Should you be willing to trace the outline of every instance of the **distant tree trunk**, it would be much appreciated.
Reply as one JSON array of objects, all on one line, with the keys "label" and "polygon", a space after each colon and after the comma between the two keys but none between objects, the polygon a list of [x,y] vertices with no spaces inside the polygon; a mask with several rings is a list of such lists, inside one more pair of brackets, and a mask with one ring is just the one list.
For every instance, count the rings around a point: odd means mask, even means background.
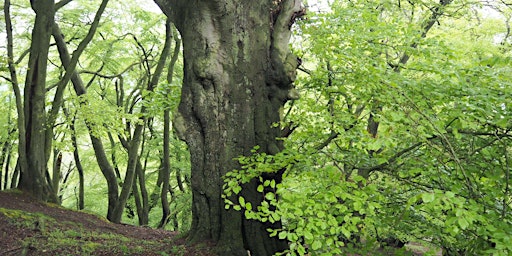
[{"label": "distant tree trunk", "polygon": [[[143,128],[148,124],[148,118],[144,115],[147,110],[146,106],[142,105],[140,112],[143,113],[141,120],[142,122],[136,124],[131,137],[127,143],[123,143],[128,151],[128,164],[126,170],[125,178],[123,182],[123,186],[114,210],[111,221],[118,223],[121,221],[122,213],[125,207],[127,199],[131,193],[132,186],[134,181],[137,165],[139,161],[139,152],[141,141],[141,137],[143,133]],[[167,60],[170,51],[171,43],[171,39],[170,32],[166,33],[166,38],[163,49],[153,75],[151,76],[146,88],[147,91],[153,91],[157,85]],[[166,23],[170,25],[170,21]]]},{"label": "distant tree trunk", "polygon": [[111,152],[111,160],[116,176],[119,180],[121,180],[121,176],[119,167],[116,156],[117,149],[116,148],[116,143],[113,136],[111,132],[108,132],[109,142],[110,140]]},{"label": "distant tree trunk", "polygon": [[140,161],[138,161],[136,169],[137,174],[137,178],[142,200],[142,215],[140,219],[140,225],[148,226],[149,222],[149,212],[150,208],[149,201],[149,197],[146,185],[145,172],[146,168],[145,166],[143,167]]},{"label": "distant tree trunk", "polygon": [[79,159],[77,159],[75,155],[75,150],[74,152],[76,167],[78,172],[79,178],[79,192],[78,209],[81,210],[85,209],[84,199],[85,195],[84,190],[84,173],[83,168]]},{"label": "distant tree trunk", "polygon": [[[86,125],[89,131],[90,137],[96,157],[98,165],[107,182],[108,196],[108,208],[107,219],[111,220],[113,211],[118,198],[118,188],[117,179],[114,171],[108,160],[103,144],[102,140],[91,132],[91,126],[86,119]],[[54,24],[53,36],[56,42],[60,58],[64,66],[69,65],[71,58],[62,34],[57,24]],[[72,72],[71,80],[77,96],[84,96],[87,92],[83,82],[81,78],[76,70]]]},{"label": "distant tree trunk", "polygon": [[[53,152],[54,159],[53,160],[53,169],[51,182],[52,182],[51,186],[51,190],[50,193],[52,194],[52,198],[56,198],[58,199],[59,197],[58,195],[60,182],[62,178],[61,170],[62,164],[62,153],[58,149],[54,149]],[[60,203],[60,201],[61,200],[57,200],[57,203]]]},{"label": "distant tree trunk", "polygon": [[160,164],[158,168],[158,175],[156,183],[154,189],[153,187],[153,191],[150,196],[150,209],[156,206],[159,202],[160,197],[161,193],[161,188],[163,180],[163,170],[162,172],[163,166],[163,158],[160,158]]},{"label": "distant tree trunk", "polygon": [[[16,126],[13,122],[12,116],[11,114],[13,105],[11,96],[8,96],[8,106],[9,104],[7,115],[7,126],[6,124],[8,130],[5,139],[3,143],[2,148],[0,155],[0,190],[6,189],[8,180],[10,156],[12,153],[12,146],[14,142],[14,135],[17,130]],[[6,167],[4,169],[4,163]],[[5,170],[5,174],[3,173]]]},{"label": "distant tree trunk", "polygon": [[[8,152],[7,151],[7,141],[5,141],[3,145],[2,150],[0,157],[0,190],[2,190],[3,186],[2,187],[3,181],[3,177],[4,177],[3,173],[4,169],[3,166],[4,166],[4,162],[7,157]],[[7,170],[6,171],[7,173]]]},{"label": "distant tree trunk", "polygon": [[164,120],[163,143],[163,153],[162,176],[162,187],[160,199],[161,199],[162,213],[162,217],[158,226],[158,228],[164,228],[168,222],[170,214],[169,203],[167,195],[169,190],[170,163],[170,152],[169,148],[170,128],[170,112],[167,107],[164,111]]},{"label": "distant tree trunk", "polygon": [[45,178],[47,158],[45,150],[45,134],[46,126],[45,104],[47,63],[50,40],[55,13],[53,0],[41,0],[39,1],[32,1],[32,7],[36,15],[32,36],[30,53],[24,91],[24,103],[23,108],[25,120],[24,127],[24,133],[20,129],[20,135],[26,144],[22,146],[20,141],[19,153],[20,161],[20,180],[18,188],[29,193],[39,200],[47,200],[50,194],[49,184]]},{"label": "distant tree trunk", "polygon": [[[280,134],[280,128],[273,125],[280,122],[279,110],[287,100],[297,99],[298,95],[293,87],[298,61],[289,48],[290,28],[296,18],[304,14],[299,0],[281,0],[253,1],[231,0],[191,1],[179,0],[155,0],[167,16],[172,18],[182,37],[184,49],[184,79],[180,105],[173,124],[178,136],[187,142],[190,151],[192,168],[191,186],[193,198],[192,208],[193,216],[189,238],[192,242],[210,240],[217,242],[218,251],[223,255],[244,255],[248,249],[251,254],[261,256],[270,255],[288,248],[287,242],[276,237],[270,238],[266,228],[280,228],[280,223],[271,224],[245,220],[242,212],[225,210],[222,198],[223,175],[240,167],[233,159],[241,155],[250,155],[253,148],[258,145],[263,153],[275,154],[282,150],[282,141],[276,139]],[[257,192],[258,181],[254,180],[245,187],[241,194],[253,205],[259,205],[263,199],[261,193]],[[281,172],[264,177],[281,182]]]},{"label": "distant tree trunk", "polygon": [[18,182],[20,173],[20,161],[19,156],[11,179],[11,183],[10,188],[13,189],[17,187],[18,186]]},{"label": "distant tree trunk", "polygon": [[[8,187],[8,182],[10,166],[12,153],[12,150],[9,150],[9,152],[7,156],[5,165],[4,169],[5,171],[4,175],[3,188],[5,191]],[[11,182],[13,182],[13,178],[11,178]]]},{"label": "distant tree trunk", "polygon": [[[170,110],[166,104],[163,115],[164,119],[163,142],[163,152],[162,167],[160,171],[162,184],[162,188],[160,196],[162,209],[162,217],[158,227],[163,228],[167,225],[170,215],[169,203],[167,195],[169,191],[173,192],[172,191],[169,185],[170,173],[170,124],[171,123],[170,116]],[[169,21],[166,25],[166,34],[174,38],[175,45],[173,54],[167,70],[167,84],[171,85],[173,81],[174,68],[178,58],[181,46],[181,41],[176,34],[175,29],[173,31]],[[167,93],[169,93],[169,87],[167,87]]]},{"label": "distant tree trunk", "polygon": [[[10,0],[5,0],[3,8],[5,20],[7,40],[7,55],[8,67],[10,74],[10,81],[12,85],[15,97],[16,107],[18,115],[17,119],[18,139],[18,152],[24,152],[26,151],[25,130],[25,118],[23,109],[22,96],[20,90],[17,76],[16,67],[14,62],[12,25],[10,13]],[[10,188],[17,187],[20,162],[26,163],[26,157],[25,153],[19,155],[16,166],[11,179],[11,184]],[[5,178],[5,189],[7,189],[7,176],[8,170],[6,167]],[[9,156],[8,165],[10,161],[10,154]]]},{"label": "distant tree trunk", "polygon": [[[12,142],[12,137],[15,131],[16,131],[16,127],[8,131],[5,141],[4,141],[0,155],[0,190],[8,188],[7,187],[8,177],[10,157],[12,152],[11,152],[13,141]],[[1,173],[5,170],[5,174]],[[10,123],[10,119],[9,117],[9,121]],[[4,165],[5,163],[5,167],[4,169]]]},{"label": "distant tree trunk", "polygon": [[[85,207],[84,206],[84,172],[83,167],[81,163],[76,135],[75,122],[76,124],[76,117],[73,117],[72,121],[70,122],[71,138],[72,144],[74,149],[73,151],[73,155],[78,174],[79,180],[79,186],[78,205],[78,209],[82,211]],[[65,112],[68,117],[70,115],[69,114],[65,108],[64,111]]]},{"label": "distant tree trunk", "polygon": [[[142,226],[144,217],[143,208],[141,200],[141,197],[138,190],[137,182],[133,182],[132,187],[132,194],[134,198],[136,209],[138,220],[139,226]],[[136,175],[135,179],[137,179],[137,172]]]},{"label": "distant tree trunk", "polygon": [[[140,226],[147,226],[149,223],[149,199],[147,191],[144,171],[145,169],[139,160],[136,167],[136,174],[135,181],[139,181],[133,183],[133,194],[135,199],[138,218],[138,222]],[[139,190],[140,187],[140,192]]]}]

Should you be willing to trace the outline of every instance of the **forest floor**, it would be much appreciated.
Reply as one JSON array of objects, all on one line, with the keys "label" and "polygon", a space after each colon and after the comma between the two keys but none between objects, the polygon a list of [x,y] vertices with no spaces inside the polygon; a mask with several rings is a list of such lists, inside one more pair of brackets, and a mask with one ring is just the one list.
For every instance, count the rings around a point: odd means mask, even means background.
[{"label": "forest floor", "polygon": [[[163,256],[169,255],[186,256],[209,256],[216,255],[211,244],[188,245],[183,237],[175,232],[122,224],[114,224],[101,217],[93,214],[67,209],[57,205],[39,202],[17,190],[11,191],[0,191],[0,256],[21,255],[107,255],[137,255],[152,256],[156,255]],[[419,244],[408,244],[406,250],[397,250],[390,248],[384,250],[380,249],[375,252],[364,255],[441,255],[440,250],[436,253],[426,253],[427,248]],[[359,255],[357,254],[347,253],[347,255]]]},{"label": "forest floor", "polygon": [[175,232],[121,224],[114,224],[101,217],[91,214],[77,211],[69,210],[59,206],[35,201],[29,196],[17,191],[0,191],[0,255],[4,256],[13,255],[146,255],[181,255],[186,256],[191,255],[206,256],[213,255],[212,246],[203,244],[191,246],[186,244],[184,239]]}]

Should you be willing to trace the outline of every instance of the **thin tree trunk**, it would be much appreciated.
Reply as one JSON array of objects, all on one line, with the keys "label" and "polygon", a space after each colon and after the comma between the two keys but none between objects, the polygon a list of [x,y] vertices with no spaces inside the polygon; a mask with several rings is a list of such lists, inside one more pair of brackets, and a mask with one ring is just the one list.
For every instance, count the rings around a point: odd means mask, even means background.
[{"label": "thin tree trunk", "polygon": [[[136,202],[139,225],[142,226],[147,226],[149,223],[149,211],[150,209],[148,192],[147,192],[145,176],[145,172],[147,165],[147,159],[149,155],[149,152],[146,154],[144,166],[141,162],[140,155],[137,162],[136,169],[136,175],[133,190],[134,188],[134,194],[136,196]],[[142,146],[140,151],[145,152],[146,136],[143,136]],[[150,126],[151,124],[150,120],[148,120],[146,125]],[[139,197],[139,201],[137,204],[137,196]],[[140,188],[140,194],[138,193]]]},{"label": "thin tree trunk", "polygon": [[[73,151],[73,155],[79,178],[79,185],[78,206],[78,210],[82,210],[85,208],[84,205],[84,172],[83,167],[81,163],[79,152],[79,149],[77,141],[75,125],[76,123],[76,118],[74,115],[70,123],[69,127],[71,131],[71,141],[74,149]],[[64,109],[64,113],[69,119],[70,115],[66,108],[62,108]]]},{"label": "thin tree trunk", "polygon": [[[11,129],[8,133],[5,141],[3,144],[2,149],[0,155],[0,191],[2,188],[2,184],[4,184],[3,188],[6,189],[6,187],[8,180],[9,163],[10,159],[12,145],[12,141],[11,139],[12,133],[14,133],[15,129]],[[5,174],[1,175],[3,170],[5,170]],[[4,163],[6,167],[4,169]],[[4,180],[1,179],[4,178]]]},{"label": "thin tree trunk", "polygon": [[[59,184],[62,178],[61,170],[62,164],[62,152],[56,149],[54,149],[53,153],[54,157],[53,162],[53,173],[51,183],[52,181],[51,189],[52,189],[51,193],[54,194],[51,196],[58,199],[60,197],[58,196],[59,190]],[[60,204],[60,200],[56,200],[58,201],[56,202]]]},{"label": "thin tree trunk", "polygon": [[162,211],[162,217],[158,226],[158,228],[164,228],[168,221],[170,214],[169,203],[167,195],[169,188],[170,163],[170,152],[169,148],[170,130],[170,112],[167,107],[164,111],[164,120],[163,143],[163,162],[161,172],[162,170],[162,188],[160,197],[161,201]]},{"label": "thin tree trunk", "polygon": [[[4,0],[4,14],[6,26],[7,44],[7,58],[11,81],[14,93],[18,117],[17,119],[18,137],[18,158],[16,166],[11,181],[11,188],[17,187],[18,174],[20,169],[20,165],[27,166],[26,154],[21,152],[26,152],[25,127],[25,117],[23,107],[22,98],[20,90],[17,76],[16,67],[14,62],[12,25],[10,13],[10,0]],[[7,182],[7,177],[4,181]],[[6,174],[8,173],[6,170]]]},{"label": "thin tree trunk", "polygon": [[[90,137],[99,167],[107,182],[108,194],[108,208],[107,219],[112,220],[112,216],[118,197],[118,188],[117,179],[114,171],[108,160],[101,138],[95,136],[92,132],[91,126],[86,119],[86,125],[89,131]],[[59,55],[64,66],[68,65],[70,61],[70,55],[63,37],[57,24],[54,24],[53,36],[56,42],[59,53]],[[85,95],[87,92],[83,82],[81,78],[75,70],[72,75],[71,80],[77,96]],[[81,103],[85,105],[85,102]]]},{"label": "thin tree trunk", "polygon": [[11,179],[11,183],[10,188],[13,189],[17,187],[18,185],[18,181],[20,173],[20,159],[19,156]]},{"label": "thin tree trunk", "polygon": [[158,168],[158,174],[157,181],[153,190],[150,197],[150,209],[156,206],[159,202],[160,197],[162,190],[161,192],[161,188],[163,181],[163,158],[161,158],[160,161],[160,165]]},{"label": "thin tree trunk", "polygon": [[[5,191],[8,187],[10,165],[12,153],[12,149],[11,151],[9,148],[8,153],[5,163],[4,172],[3,188]],[[1,183],[0,185],[1,187]],[[12,183],[12,180],[11,181]]]},{"label": "thin tree trunk", "polygon": [[7,152],[4,152],[5,144],[6,146],[7,142],[4,142],[4,146],[3,146],[1,155],[0,156],[0,190],[2,190],[3,178],[4,177],[3,173],[4,169],[3,167],[4,161],[6,157]]},{"label": "thin tree trunk", "polygon": [[137,163],[136,170],[138,183],[140,190],[140,194],[142,202],[141,209],[141,216],[139,216],[139,225],[143,226],[147,226],[149,223],[149,198],[146,186],[145,173],[145,169],[142,165],[139,160]]},{"label": "thin tree trunk", "polygon": [[[170,121],[170,111],[169,106],[165,106],[164,113],[163,112],[164,120],[163,143],[163,152],[162,167],[160,170],[159,177],[161,177],[162,185],[161,195],[160,195],[162,210],[162,217],[159,225],[157,226],[160,228],[164,228],[168,222],[170,214],[169,203],[167,193],[172,190],[169,185],[170,173]],[[171,85],[173,81],[174,68],[178,58],[181,46],[181,41],[174,31],[170,25],[170,21],[166,25],[166,34],[174,38],[175,45],[172,58],[169,64],[167,71],[167,84]],[[167,93],[170,93],[170,89],[166,87]]]},{"label": "thin tree trunk", "polygon": [[[137,182],[133,182],[132,187],[132,194],[134,198],[138,220],[139,226],[142,226],[143,220],[143,208],[141,200],[141,197],[138,190]],[[135,180],[137,180],[138,176],[137,172],[135,175]]]},{"label": "thin tree trunk", "polygon": [[[122,189],[120,194],[112,216],[112,221],[116,223],[121,222],[122,213],[132,189],[132,184],[134,180],[137,162],[139,161],[139,147],[144,126],[147,124],[147,117],[142,117],[142,122],[136,124],[131,139],[128,143],[128,164]],[[153,91],[156,86],[157,85],[170,51],[171,41],[170,31],[170,29],[166,29],[166,39],[156,69],[147,86],[146,91]],[[141,108],[141,113],[146,113],[146,108],[143,104]],[[170,21],[167,21],[166,26],[170,26]]]},{"label": "thin tree trunk", "polygon": [[[121,181],[121,176],[119,166],[117,160],[116,153],[117,155],[116,143],[113,136],[111,132],[108,132],[108,136],[110,144],[111,150],[111,161],[117,178]],[[121,183],[120,184],[121,186]]]},{"label": "thin tree trunk", "polygon": [[[13,141],[13,136],[16,131],[16,126],[12,123],[11,112],[11,107],[12,105],[11,98],[9,95],[9,107],[7,121],[8,132],[3,145],[0,157],[0,191],[3,187],[5,190],[7,185],[8,179],[9,165],[11,152]],[[5,170],[5,174],[2,175],[3,170]],[[3,167],[5,163],[5,168]],[[1,179],[4,178],[4,180]]]},{"label": "thin tree trunk", "polygon": [[[140,226],[147,226],[149,222],[149,199],[145,183],[144,168],[139,160],[136,167],[136,172],[135,181],[139,182],[133,182],[133,189],[132,193],[135,199],[137,215],[138,217],[138,222]],[[139,190],[140,187],[140,192]]]},{"label": "thin tree trunk", "polygon": [[[108,0],[103,0],[100,5],[96,13],[93,21],[86,36],[84,38],[73,53],[71,58],[66,64],[62,63],[65,69],[65,73],[61,80],[57,83],[57,88],[52,101],[52,106],[48,114],[47,123],[47,127],[45,137],[45,146],[46,162],[48,162],[54,135],[52,130],[63,102],[63,97],[65,89],[70,79],[72,79],[76,66],[81,55],[92,39],[99,25],[100,19],[107,5]],[[53,29],[49,30],[57,29],[60,33],[60,30],[57,25],[52,24]],[[59,4],[59,8],[63,6]]]}]

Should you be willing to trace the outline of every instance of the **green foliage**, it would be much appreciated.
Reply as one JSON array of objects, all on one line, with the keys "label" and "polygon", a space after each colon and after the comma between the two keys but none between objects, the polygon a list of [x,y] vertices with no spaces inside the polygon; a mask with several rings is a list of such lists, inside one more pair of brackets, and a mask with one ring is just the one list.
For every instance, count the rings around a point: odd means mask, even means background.
[{"label": "green foliage", "polygon": [[[510,61],[510,39],[502,37],[507,31],[499,14],[510,18],[510,9],[496,5],[502,12],[489,15],[479,7],[466,2],[445,6],[443,16],[427,31],[425,26],[437,2],[357,1],[334,1],[329,12],[309,15],[296,34],[303,40],[302,48],[294,50],[302,59],[307,74],[300,76],[298,85],[302,98],[290,105],[290,113],[282,123],[292,122],[298,127],[285,141],[287,150],[273,156],[260,153],[238,159],[244,168],[227,174],[225,190],[226,207],[244,211],[246,218],[272,222],[280,219],[283,223],[283,229],[269,230],[269,234],[290,241],[290,255],[336,255],[349,253],[378,254],[388,238],[441,249],[453,254],[472,255],[509,255],[512,251],[509,240],[512,236],[510,169],[512,118],[509,100],[512,96],[512,81]],[[256,188],[266,199],[261,205],[253,205],[237,195],[248,180],[259,177],[260,185]],[[281,185],[261,178],[266,173],[286,169]],[[376,123],[379,128],[372,134],[370,127]]]},{"label": "green foliage", "polygon": [[[271,223],[282,221],[283,228],[269,230],[269,235],[290,241],[290,255],[332,255],[354,253],[378,254],[385,239],[392,238],[467,255],[508,255],[512,253],[512,235],[510,169],[512,126],[511,104],[512,92],[511,40],[507,30],[512,14],[509,7],[494,3],[494,11],[468,1],[455,1],[442,8],[439,1],[357,1],[334,1],[326,12],[316,13],[312,10],[306,19],[300,21],[295,39],[302,44],[293,50],[302,58],[302,68],[308,73],[300,74],[297,83],[302,98],[288,105],[281,125],[292,123],[298,128],[285,140],[286,149],[275,155],[268,155],[255,148],[253,155],[237,159],[243,167],[226,175],[225,195],[226,207],[243,211],[246,218]],[[96,35],[80,59],[78,70],[89,92],[77,98],[71,87],[65,91],[65,105],[70,114],[59,113],[54,146],[64,152],[67,166],[72,170],[69,126],[73,118],[77,117],[76,132],[85,173],[87,210],[103,214],[107,211],[106,187],[89,142],[86,120],[94,135],[112,143],[105,143],[106,151],[124,176],[127,156],[121,140],[130,138],[134,124],[139,124],[142,118],[152,119],[144,134],[144,147],[139,151],[144,163],[147,188],[157,191],[162,143],[162,111],[176,109],[180,96],[181,73],[177,72],[172,84],[162,81],[152,93],[145,90],[161,51],[164,31],[163,15],[140,8],[140,3],[131,1],[115,2],[109,4]],[[169,229],[187,230],[191,224],[190,164],[186,146],[173,136],[171,140],[171,187],[177,192],[169,201],[175,222]],[[75,0],[57,12],[57,21],[72,52],[87,32],[99,1]],[[15,52],[19,83],[23,84],[27,58],[23,54],[29,46],[33,13],[27,1],[12,1]],[[14,141],[17,134],[8,132],[14,127],[16,116],[13,97],[7,94],[7,83],[1,82],[0,112],[12,114],[0,116],[0,142]],[[78,175],[74,170],[60,192],[65,206],[76,207]],[[55,50],[50,48],[48,84],[53,85],[62,77],[64,69]],[[264,200],[259,206],[239,195],[245,184],[254,178],[260,183],[255,188]],[[161,207],[156,203],[150,213],[150,226],[156,226],[160,217]],[[261,178],[279,170],[285,170],[282,182]],[[9,77],[5,57],[0,57],[0,75]],[[435,10],[443,12],[427,31],[426,27]],[[55,239],[74,234],[57,231],[51,234]],[[48,91],[48,107],[55,92],[52,86]],[[89,253],[96,245],[92,243],[82,246]],[[178,192],[178,177],[185,190]],[[6,56],[5,47],[0,45],[1,56]],[[374,133],[369,126],[379,124]],[[179,60],[175,70],[183,69]],[[126,221],[137,224],[134,217]],[[20,218],[41,218],[29,215]]]}]

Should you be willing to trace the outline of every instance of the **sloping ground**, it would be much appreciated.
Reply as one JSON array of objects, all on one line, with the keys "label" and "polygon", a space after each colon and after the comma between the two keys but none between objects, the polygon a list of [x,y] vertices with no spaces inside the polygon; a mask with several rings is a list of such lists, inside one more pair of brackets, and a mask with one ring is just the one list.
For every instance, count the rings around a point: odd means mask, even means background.
[{"label": "sloping ground", "polygon": [[82,212],[68,210],[58,206],[35,201],[29,196],[17,191],[0,191],[0,255],[119,255],[194,255],[205,256],[214,255],[210,247],[206,245],[187,246],[183,239],[179,239],[176,233],[162,230],[119,224],[113,224],[98,216]]}]

